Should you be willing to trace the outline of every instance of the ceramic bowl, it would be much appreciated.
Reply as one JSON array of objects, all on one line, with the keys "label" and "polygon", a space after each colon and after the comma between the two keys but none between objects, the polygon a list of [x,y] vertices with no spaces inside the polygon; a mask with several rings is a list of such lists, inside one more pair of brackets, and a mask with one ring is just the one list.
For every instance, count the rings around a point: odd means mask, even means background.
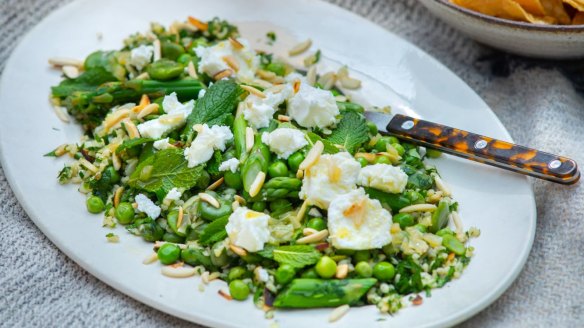
[{"label": "ceramic bowl", "polygon": [[584,57],[584,25],[543,25],[507,20],[482,14],[453,4],[448,0],[419,0],[423,5],[435,15],[456,29],[479,42],[507,52],[529,57],[552,59],[571,59]]}]

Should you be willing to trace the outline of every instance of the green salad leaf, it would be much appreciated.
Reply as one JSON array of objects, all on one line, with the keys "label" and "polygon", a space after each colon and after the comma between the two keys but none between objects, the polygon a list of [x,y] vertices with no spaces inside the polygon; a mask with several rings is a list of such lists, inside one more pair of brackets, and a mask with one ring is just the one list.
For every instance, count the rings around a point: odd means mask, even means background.
[{"label": "green salad leaf", "polygon": [[352,111],[345,111],[338,125],[326,139],[331,142],[342,146],[349,152],[352,154],[356,151],[359,146],[368,140],[368,128],[364,116],[359,113]]},{"label": "green salad leaf", "polygon": [[55,97],[66,97],[78,91],[93,91],[98,86],[106,82],[117,81],[117,78],[105,69],[101,67],[94,67],[84,72],[74,79],[65,79],[57,86],[52,87],[52,95]]},{"label": "green salad leaf", "polygon": [[321,253],[316,250],[313,246],[305,245],[289,245],[287,246],[280,246],[276,248],[272,252],[274,260],[282,264],[287,264],[292,266],[296,268],[302,268],[308,265],[314,264],[320,259]]},{"label": "green salad leaf", "polygon": [[194,132],[192,128],[195,124],[208,124],[209,126],[216,125],[230,125],[233,121],[233,112],[236,108],[243,93],[243,89],[235,82],[231,80],[221,80],[208,88],[204,96],[196,102],[193,110],[187,119],[186,125],[181,136],[183,140],[188,140],[192,139]]},{"label": "green salad leaf", "polygon": [[202,231],[198,242],[202,245],[208,245],[213,243],[224,239],[227,237],[227,233],[224,227],[227,225],[229,216],[226,216],[215,220],[208,224]]},{"label": "green salad leaf", "polygon": [[146,144],[154,141],[155,140],[151,138],[147,138],[142,137],[138,138],[130,139],[124,141],[121,145],[117,147],[115,152],[118,154],[127,149],[133,148],[134,147],[140,145]]},{"label": "green salad leaf", "polygon": [[173,188],[180,188],[189,189],[196,185],[204,170],[202,166],[198,166],[191,168],[187,167],[187,162],[184,157],[182,149],[166,149],[157,152],[153,155],[146,158],[138,165],[128,181],[129,185],[134,188],[156,193],[160,197],[164,195]]},{"label": "green salad leaf", "polygon": [[339,150],[331,141],[321,138],[320,136],[313,132],[307,132],[306,134],[307,140],[312,147],[317,141],[321,141],[323,143],[324,147],[323,153],[328,154],[334,154],[339,152]]}]

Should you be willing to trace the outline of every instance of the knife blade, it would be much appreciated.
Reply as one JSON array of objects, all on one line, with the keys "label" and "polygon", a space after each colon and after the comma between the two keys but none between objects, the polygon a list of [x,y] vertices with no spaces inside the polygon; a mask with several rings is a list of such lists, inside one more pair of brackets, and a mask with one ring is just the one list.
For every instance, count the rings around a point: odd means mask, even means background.
[{"label": "knife blade", "polygon": [[579,181],[580,175],[577,163],[571,159],[507,142],[440,124],[431,122],[400,114],[391,115],[377,112],[365,112],[366,118],[376,124],[381,134],[391,135],[405,141],[429,148],[436,149],[446,153],[507,170],[565,185],[574,184]]}]

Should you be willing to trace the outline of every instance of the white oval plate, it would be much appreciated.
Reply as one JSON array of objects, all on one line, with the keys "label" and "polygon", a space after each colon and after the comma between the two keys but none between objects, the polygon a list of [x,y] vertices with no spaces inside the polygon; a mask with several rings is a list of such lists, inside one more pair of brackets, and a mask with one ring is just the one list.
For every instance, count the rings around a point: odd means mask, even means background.
[{"label": "white oval plate", "polygon": [[[59,73],[48,67],[47,58],[53,56],[83,58],[95,49],[118,49],[126,35],[146,30],[151,20],[167,24],[191,14],[206,20],[216,15],[241,23],[243,34],[254,42],[265,40],[265,32],[276,29],[280,37],[277,43],[287,47],[294,42],[287,34],[299,40],[311,38],[326,56],[326,63],[345,63],[364,79],[363,90],[357,95],[379,105],[390,104],[399,111],[505,140],[511,140],[509,134],[488,107],[467,85],[441,64],[414,46],[364,19],[329,4],[310,0],[294,1],[187,1],[169,0],[162,2],[89,0],[75,2],[53,13],[31,31],[14,51],[5,68],[0,89],[0,145],[3,168],[18,199],[39,228],[64,252],[81,266],[104,282],[146,304],[184,319],[211,326],[269,326],[271,322],[250,303],[229,302],[217,295],[218,288],[225,288],[224,283],[215,281],[202,293],[198,291],[199,278],[174,279],[161,276],[159,264],[145,266],[141,262],[151,251],[151,246],[120,228],[115,232],[122,237],[119,244],[108,243],[104,236],[109,230],[101,228],[102,218],[87,213],[82,195],[73,187],[60,186],[55,179],[64,162],[41,156],[59,144],[77,141],[82,131],[74,124],[63,124],[54,114],[47,100],[50,86],[59,83]],[[472,242],[477,253],[461,278],[432,293],[422,306],[405,308],[394,316],[381,316],[374,306],[355,308],[333,326],[448,326],[464,320],[487,306],[503,293],[521,271],[532,244],[536,219],[533,193],[526,178],[474,163],[446,156],[435,162],[460,203],[465,227],[476,226],[482,231],[481,237]],[[275,317],[281,327],[326,325],[330,309],[299,311],[277,311]],[[101,42],[97,37],[98,32],[104,36]]]}]

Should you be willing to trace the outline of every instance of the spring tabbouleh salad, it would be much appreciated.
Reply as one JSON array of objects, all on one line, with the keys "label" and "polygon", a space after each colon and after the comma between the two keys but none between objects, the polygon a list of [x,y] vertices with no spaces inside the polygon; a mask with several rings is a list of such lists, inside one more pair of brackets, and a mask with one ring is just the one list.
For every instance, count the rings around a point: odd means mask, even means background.
[{"label": "spring tabbouleh salad", "polygon": [[[399,141],[396,137],[380,135],[375,125],[364,118],[364,110],[381,110],[354,103],[342,90],[361,88],[361,82],[350,76],[347,67],[318,75],[319,51],[306,55],[303,68],[294,68],[283,58],[255,50],[238,33],[238,27],[217,18],[205,23],[190,16],[186,22],[175,22],[168,28],[153,23],[149,32],[128,37],[119,51],[95,51],[82,62],[63,58],[50,59],[52,65],[62,68],[65,79],[52,89],[51,99],[58,116],[67,122],[72,116],[86,131],[80,142],[61,145],[46,156],[69,156],[73,159],[58,174],[59,183],[80,184],[79,191],[87,195],[87,211],[104,215],[103,226],[111,229],[120,224],[131,234],[153,244],[155,252],[144,260],[145,264],[161,261],[163,275],[180,278],[201,275],[201,291],[210,280],[221,279],[229,285],[218,293],[227,300],[245,300],[249,298],[271,318],[277,308],[337,307],[330,321],[340,318],[352,306],[374,304],[383,313],[394,313],[407,304],[421,305],[423,296],[459,277],[472,257],[473,247],[465,245],[470,237],[478,237],[478,229],[463,230],[457,202],[435,168],[424,163],[425,158],[441,156],[437,152]],[[290,49],[289,56],[299,56],[311,49],[310,39]],[[111,243],[127,237],[110,232],[106,236]],[[266,42],[277,43],[277,34],[268,32]]]}]

